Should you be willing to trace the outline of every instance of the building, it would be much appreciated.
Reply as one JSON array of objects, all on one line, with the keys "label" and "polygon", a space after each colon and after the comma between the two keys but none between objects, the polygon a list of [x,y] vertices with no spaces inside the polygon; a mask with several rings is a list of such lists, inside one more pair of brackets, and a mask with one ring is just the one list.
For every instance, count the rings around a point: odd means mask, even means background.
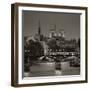
[{"label": "building", "polygon": [[43,35],[41,32],[40,23],[39,21],[39,26],[36,34],[34,34],[36,35],[32,37],[34,38],[30,38],[35,41],[35,40],[41,43],[42,46],[44,50],[44,54],[47,55],[69,55],[70,53],[70,56],[72,52],[73,54],[72,55],[77,52],[78,52],[77,47],[78,49],[77,43],[75,39],[69,40],[66,39],[64,30],[62,29],[60,29],[57,33],[56,26],[55,24],[54,26],[51,30],[50,28],[50,35],[48,37],[44,36]]},{"label": "building", "polygon": [[50,29],[50,33],[49,37],[52,38],[56,37],[57,36],[56,33],[56,25],[54,25],[54,28]]}]

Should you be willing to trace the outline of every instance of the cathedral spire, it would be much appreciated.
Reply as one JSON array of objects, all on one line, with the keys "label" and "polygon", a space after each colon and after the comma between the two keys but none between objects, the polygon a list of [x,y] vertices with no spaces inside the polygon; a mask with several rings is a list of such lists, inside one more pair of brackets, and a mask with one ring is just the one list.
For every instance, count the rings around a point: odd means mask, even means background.
[{"label": "cathedral spire", "polygon": [[40,24],[40,19],[39,22],[38,34],[41,35],[41,31]]}]

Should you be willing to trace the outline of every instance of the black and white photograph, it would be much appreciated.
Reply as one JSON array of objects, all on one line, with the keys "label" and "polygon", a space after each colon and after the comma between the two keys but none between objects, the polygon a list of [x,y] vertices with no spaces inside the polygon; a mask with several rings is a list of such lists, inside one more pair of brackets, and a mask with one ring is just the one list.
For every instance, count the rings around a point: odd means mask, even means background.
[{"label": "black and white photograph", "polygon": [[72,75],[80,75],[80,14],[64,13],[43,12],[37,11],[24,11],[23,9],[22,16],[22,21],[23,25],[22,26],[24,38],[24,76],[27,77],[31,77],[46,76],[50,76]]},{"label": "black and white photograph", "polygon": [[12,4],[11,11],[12,11],[11,16],[12,23],[11,25],[12,33],[11,31],[12,43],[12,52],[11,59],[12,57],[11,68],[11,80],[12,86],[18,87],[19,86],[27,86],[32,85],[30,86],[47,85],[65,84],[72,83],[86,83],[87,81],[87,31],[87,7],[81,7],[67,6],[51,5],[35,4],[15,3],[16,4]]}]

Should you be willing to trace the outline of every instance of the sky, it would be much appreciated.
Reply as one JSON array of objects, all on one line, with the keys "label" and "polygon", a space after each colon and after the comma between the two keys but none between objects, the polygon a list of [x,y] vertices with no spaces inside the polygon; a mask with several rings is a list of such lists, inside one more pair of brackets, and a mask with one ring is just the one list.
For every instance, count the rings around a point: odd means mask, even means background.
[{"label": "sky", "polygon": [[33,11],[26,11],[26,10],[22,12],[22,26],[24,34],[24,36],[30,36],[30,37],[35,35],[38,31],[39,25],[41,29],[41,33],[45,36],[49,36],[50,34],[50,30],[54,28],[55,24],[56,26],[56,31],[57,33],[61,31],[60,30],[64,29],[62,30],[64,30],[66,39],[78,39],[80,36],[80,14],[66,13],[56,12],[58,13],[49,12]]}]

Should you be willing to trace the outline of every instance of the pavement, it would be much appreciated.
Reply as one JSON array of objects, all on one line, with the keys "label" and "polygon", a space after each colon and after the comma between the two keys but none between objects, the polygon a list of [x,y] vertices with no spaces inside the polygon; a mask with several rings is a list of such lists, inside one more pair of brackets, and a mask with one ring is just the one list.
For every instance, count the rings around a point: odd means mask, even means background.
[{"label": "pavement", "polygon": [[80,68],[78,67],[71,67],[68,69],[60,70],[50,71],[36,72],[25,72],[24,75],[26,77],[33,77],[46,76],[58,76],[71,75],[80,75]]}]

